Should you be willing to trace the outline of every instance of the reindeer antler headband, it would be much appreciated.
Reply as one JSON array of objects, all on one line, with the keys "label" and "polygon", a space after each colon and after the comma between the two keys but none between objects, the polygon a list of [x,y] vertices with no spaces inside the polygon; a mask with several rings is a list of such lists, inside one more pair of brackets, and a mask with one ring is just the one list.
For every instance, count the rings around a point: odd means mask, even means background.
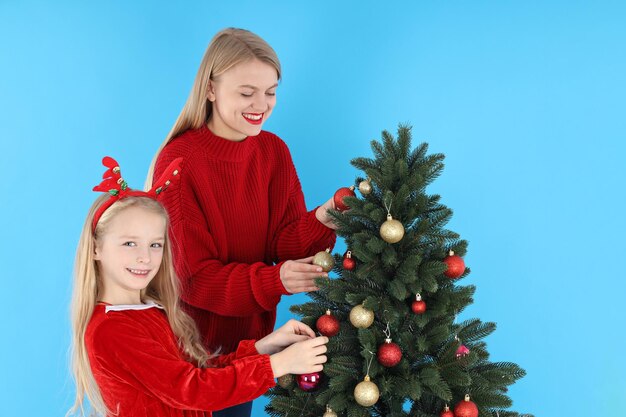
[{"label": "reindeer antler headband", "polygon": [[95,231],[98,222],[104,212],[115,202],[127,197],[132,196],[148,197],[157,200],[160,194],[173,182],[179,178],[180,167],[183,157],[177,158],[173,161],[170,164],[158,180],[154,183],[152,188],[146,192],[129,188],[126,182],[122,177],[120,167],[116,160],[106,155],[102,161],[103,165],[108,168],[103,175],[103,180],[99,185],[94,187],[93,191],[105,192],[110,194],[109,199],[101,205],[94,215],[92,226],[92,231]]}]

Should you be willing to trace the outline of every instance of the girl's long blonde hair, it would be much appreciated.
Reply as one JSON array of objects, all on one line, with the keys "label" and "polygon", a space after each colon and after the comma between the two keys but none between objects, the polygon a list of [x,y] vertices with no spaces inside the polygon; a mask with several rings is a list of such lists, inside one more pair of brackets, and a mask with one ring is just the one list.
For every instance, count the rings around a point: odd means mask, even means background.
[{"label": "girl's long blonde hair", "polygon": [[[94,213],[111,195],[105,194],[97,199],[91,207],[83,227],[77,250],[74,275],[74,287],[71,308],[72,332],[72,369],[76,384],[76,396],[74,406],[68,411],[68,415],[77,414],[84,415],[84,399],[88,399],[93,411],[102,415],[115,414],[108,410],[96,383],[91,368],[85,343],[85,332],[97,302],[102,292],[102,284],[97,262],[94,258],[96,243],[100,237],[104,235],[110,222],[117,214],[130,207],[138,207],[163,216],[169,222],[167,213],[162,205],[149,197],[135,196],[128,197],[116,202],[105,211],[98,222],[95,232],[91,232]],[[174,271],[169,238],[166,230],[161,267],[155,277],[141,294],[142,301],[150,299],[164,307],[170,325],[189,361],[201,367],[207,366],[211,357],[202,346],[198,332],[192,319],[179,306],[179,281]]]},{"label": "girl's long blonde hair", "polygon": [[197,129],[210,120],[212,106],[208,98],[209,82],[236,65],[251,60],[256,59],[275,67],[279,81],[281,77],[281,67],[276,53],[269,44],[257,35],[247,30],[234,28],[227,28],[217,33],[211,41],[205,53],[188,98],[172,129],[156,152],[149,169],[145,185],[146,191],[152,187],[155,165],[159,154],[169,141],[190,129]]}]

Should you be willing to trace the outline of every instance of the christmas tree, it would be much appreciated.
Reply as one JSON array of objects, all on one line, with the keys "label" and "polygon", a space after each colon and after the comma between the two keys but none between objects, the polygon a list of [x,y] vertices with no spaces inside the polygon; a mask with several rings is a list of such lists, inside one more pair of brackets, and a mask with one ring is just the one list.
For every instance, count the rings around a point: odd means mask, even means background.
[{"label": "christmas tree", "polygon": [[343,256],[320,252],[313,261],[327,269],[333,268],[338,277],[317,279],[319,291],[310,293],[311,301],[291,308],[303,321],[322,334],[329,336],[327,360],[323,373],[298,376],[288,375],[279,379],[279,384],[269,392],[270,402],[265,410],[272,416],[350,417],[381,416],[453,417],[521,416],[507,409],[512,405],[506,388],[525,375],[524,369],[511,362],[490,362],[484,338],[495,330],[496,324],[473,319],[457,323],[457,315],[473,302],[474,286],[458,284],[470,273],[463,260],[468,244],[460,236],[444,227],[452,215],[452,211],[440,202],[440,196],[426,194],[426,187],[442,173],[444,155],[427,153],[427,143],[412,149],[410,127],[400,125],[396,138],[386,131],[382,133],[382,142],[372,141],[373,158],[355,158],[351,163],[366,175],[355,180],[360,196],[353,191],[354,187],[339,189],[335,196],[337,211],[330,212],[339,227],[337,234],[345,240],[348,250]]}]

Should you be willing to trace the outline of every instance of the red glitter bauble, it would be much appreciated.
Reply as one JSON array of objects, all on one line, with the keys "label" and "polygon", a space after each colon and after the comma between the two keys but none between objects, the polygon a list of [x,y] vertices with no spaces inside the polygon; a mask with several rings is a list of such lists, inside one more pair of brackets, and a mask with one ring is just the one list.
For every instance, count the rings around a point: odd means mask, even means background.
[{"label": "red glitter bauble", "polygon": [[316,373],[312,373],[300,375],[297,376],[297,383],[300,389],[308,392],[317,389],[321,380],[321,373],[314,372]]},{"label": "red glitter bauble", "polygon": [[335,336],[339,331],[340,325],[339,321],[336,317],[331,314],[330,310],[327,310],[326,314],[325,314],[318,318],[316,325],[317,330],[323,335],[329,337]]},{"label": "red glitter bauble", "polygon": [[377,353],[377,358],[380,364],[386,367],[392,367],[396,365],[401,361],[402,357],[402,353],[400,347],[396,344],[391,341],[391,339],[386,339],[385,343],[380,346]]},{"label": "red glitter bauble", "polygon": [[426,304],[422,299],[420,294],[416,294],[416,300],[413,301],[411,306],[412,310],[415,314],[421,314],[425,313],[426,309]]},{"label": "red glitter bauble", "polygon": [[444,273],[444,275],[452,279],[456,279],[462,276],[465,271],[465,265],[464,261],[460,256],[454,255],[454,251],[450,251],[450,255],[444,258],[443,262],[447,264],[447,269]]},{"label": "red glitter bauble", "polygon": [[351,253],[351,251],[347,251],[343,259],[343,268],[350,271],[354,270],[354,269],[356,265],[356,261],[352,258]]},{"label": "red glitter bauble", "polygon": [[465,395],[465,399],[461,401],[455,406],[454,411],[454,417],[478,417],[479,413],[478,409],[475,403],[471,401],[469,395]]},{"label": "red glitter bauble", "polygon": [[354,186],[349,187],[343,187],[337,190],[334,195],[333,199],[335,206],[338,211],[344,211],[350,209],[344,202],[344,197],[348,196],[352,197],[356,197],[356,195],[353,190],[354,190]]},{"label": "red glitter bauble", "polygon": [[450,410],[448,406],[446,405],[444,409],[440,414],[440,417],[454,417],[454,413]]}]

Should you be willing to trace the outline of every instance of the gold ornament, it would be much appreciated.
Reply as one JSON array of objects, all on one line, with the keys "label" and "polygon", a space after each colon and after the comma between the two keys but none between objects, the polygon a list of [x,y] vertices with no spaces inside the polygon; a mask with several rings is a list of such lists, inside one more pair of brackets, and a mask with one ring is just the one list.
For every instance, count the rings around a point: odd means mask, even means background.
[{"label": "gold ornament", "polygon": [[369,195],[372,191],[372,187],[370,181],[369,183],[369,179],[367,179],[360,182],[358,188],[361,194],[364,195]]},{"label": "gold ornament", "polygon": [[370,381],[369,375],[366,375],[363,382],[358,383],[354,390],[354,395],[356,402],[360,405],[365,407],[369,407],[373,405],[378,401],[380,393],[378,388],[376,384]]},{"label": "gold ornament", "polygon": [[405,232],[403,225],[398,220],[394,220],[390,214],[387,214],[387,220],[380,226],[380,234],[383,240],[389,243],[396,243],[400,241],[403,237]]},{"label": "gold ornament", "polygon": [[337,414],[331,409],[329,405],[326,406],[326,411],[323,416],[324,417],[337,417]]},{"label": "gold ornament", "polygon": [[278,383],[282,388],[287,389],[291,386],[294,381],[294,376],[291,374],[285,374],[277,379]]},{"label": "gold ornament", "polygon": [[330,247],[324,251],[320,251],[315,255],[313,260],[313,264],[320,266],[324,272],[328,272],[333,269],[334,263],[334,259],[330,252]]},{"label": "gold ornament", "polygon": [[362,305],[358,305],[351,309],[349,318],[351,323],[356,327],[365,329],[372,325],[374,318],[374,313],[370,310],[366,308]]}]

